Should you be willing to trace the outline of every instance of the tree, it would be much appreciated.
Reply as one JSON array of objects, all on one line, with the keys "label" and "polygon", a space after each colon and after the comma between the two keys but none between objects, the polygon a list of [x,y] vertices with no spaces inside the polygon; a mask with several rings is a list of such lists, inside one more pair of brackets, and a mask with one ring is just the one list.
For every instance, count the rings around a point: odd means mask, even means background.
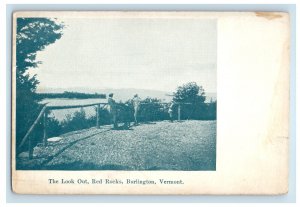
[{"label": "tree", "polygon": [[205,116],[206,107],[205,103],[204,103],[206,99],[205,92],[202,86],[198,86],[197,83],[193,82],[188,82],[190,83],[185,84],[182,86],[178,87],[176,92],[174,94],[173,101],[180,104],[181,102],[181,113],[182,119],[203,119]]},{"label": "tree", "polygon": [[38,103],[38,99],[36,95],[36,89],[39,82],[35,74],[33,77],[28,74],[28,69],[35,68],[42,63],[36,60],[37,51],[43,51],[48,45],[52,44],[62,36],[64,27],[63,23],[58,23],[57,19],[39,18],[17,18],[16,43],[16,137],[17,145],[24,136],[30,126],[34,121],[41,107]]},{"label": "tree", "polygon": [[160,99],[147,97],[147,98],[141,101],[141,106],[138,114],[139,114],[141,122],[142,121],[147,121],[145,122],[151,121],[155,121],[168,119],[168,113],[163,110],[163,106]]}]

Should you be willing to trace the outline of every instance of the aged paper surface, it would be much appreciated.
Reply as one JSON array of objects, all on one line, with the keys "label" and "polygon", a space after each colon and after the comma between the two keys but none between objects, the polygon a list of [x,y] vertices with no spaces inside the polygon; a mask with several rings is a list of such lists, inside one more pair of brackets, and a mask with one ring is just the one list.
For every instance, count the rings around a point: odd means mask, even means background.
[{"label": "aged paper surface", "polygon": [[[13,35],[13,63],[12,132],[12,188],[14,192],[24,194],[188,194],[226,194],[268,195],[288,193],[288,159],[289,123],[289,17],[287,13],[251,12],[142,12],[18,12],[14,14]],[[16,34],[16,18],[31,18],[29,17],[79,19],[110,19],[114,20],[127,19],[190,20],[216,20],[216,36],[217,48],[216,53],[217,104],[216,151],[215,169],[201,170],[97,170],[30,170],[16,169]],[[188,127],[185,133],[189,133]],[[137,53],[136,58],[140,58]],[[126,182],[131,179],[131,183]]]}]

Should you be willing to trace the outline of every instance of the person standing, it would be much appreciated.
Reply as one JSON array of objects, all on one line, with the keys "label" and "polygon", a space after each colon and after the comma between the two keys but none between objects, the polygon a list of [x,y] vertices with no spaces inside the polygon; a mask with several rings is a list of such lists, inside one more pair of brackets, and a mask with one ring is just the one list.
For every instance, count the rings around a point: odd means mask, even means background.
[{"label": "person standing", "polygon": [[110,93],[109,95],[108,102],[109,110],[112,122],[113,122],[113,129],[117,129],[118,128],[117,117],[117,106],[116,102],[113,98],[113,93]]},{"label": "person standing", "polygon": [[138,125],[138,121],[137,118],[138,112],[140,107],[141,99],[138,95],[139,94],[135,94],[132,100],[132,102],[134,110],[134,117],[135,125]]},{"label": "person standing", "polygon": [[174,102],[172,101],[169,107],[168,111],[171,123],[172,121],[173,123],[173,114]]}]

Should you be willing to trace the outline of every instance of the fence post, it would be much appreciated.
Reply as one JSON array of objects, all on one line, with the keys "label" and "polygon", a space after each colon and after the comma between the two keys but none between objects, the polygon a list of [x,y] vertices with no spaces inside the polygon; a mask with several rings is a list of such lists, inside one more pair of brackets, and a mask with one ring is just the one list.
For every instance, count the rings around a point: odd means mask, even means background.
[{"label": "fence post", "polygon": [[32,159],[33,157],[33,150],[32,143],[32,139],[33,138],[29,137],[28,144],[28,149],[29,147],[28,151],[29,155],[29,159]]},{"label": "fence post", "polygon": [[46,110],[43,115],[43,144],[45,148],[47,144],[47,110]]},{"label": "fence post", "polygon": [[99,116],[100,110],[100,104],[98,104],[97,107],[96,114],[97,112],[96,117],[96,126],[98,130],[100,128],[99,123],[99,118],[100,114]]},{"label": "fence post", "polygon": [[182,120],[181,119],[181,105],[179,103],[178,108],[178,121]]}]

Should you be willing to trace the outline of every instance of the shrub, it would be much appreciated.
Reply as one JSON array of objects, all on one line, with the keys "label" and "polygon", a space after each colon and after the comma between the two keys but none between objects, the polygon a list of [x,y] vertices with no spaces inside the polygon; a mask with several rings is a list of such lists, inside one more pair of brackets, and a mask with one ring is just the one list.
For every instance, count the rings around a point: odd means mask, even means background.
[{"label": "shrub", "polygon": [[89,128],[93,126],[95,126],[96,119],[95,116],[88,118],[87,117],[85,112],[83,108],[81,108],[80,111],[76,111],[74,114],[74,116],[69,115],[69,114],[67,115],[65,120],[61,123],[62,128],[62,132],[65,133],[72,131],[74,131]]}]

